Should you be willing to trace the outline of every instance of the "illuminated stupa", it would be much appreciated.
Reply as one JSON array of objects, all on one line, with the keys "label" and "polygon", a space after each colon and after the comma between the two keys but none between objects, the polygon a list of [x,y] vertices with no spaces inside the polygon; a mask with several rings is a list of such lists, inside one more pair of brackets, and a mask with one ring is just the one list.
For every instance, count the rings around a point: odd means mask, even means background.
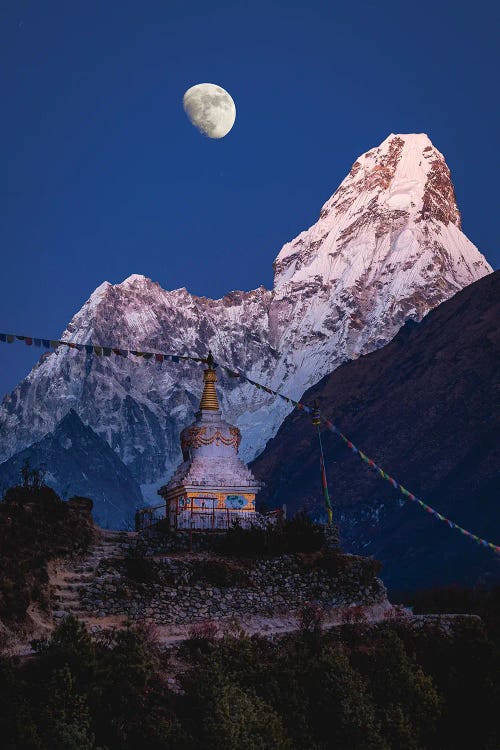
[{"label": "illuminated stupa", "polygon": [[166,503],[166,517],[171,529],[227,529],[237,520],[244,527],[256,520],[255,497],[261,486],[238,454],[241,437],[240,429],[223,421],[215,386],[217,379],[213,357],[209,354],[204,375],[204,388],[195,422],[181,432],[181,444],[183,460],[168,483],[158,491]]}]

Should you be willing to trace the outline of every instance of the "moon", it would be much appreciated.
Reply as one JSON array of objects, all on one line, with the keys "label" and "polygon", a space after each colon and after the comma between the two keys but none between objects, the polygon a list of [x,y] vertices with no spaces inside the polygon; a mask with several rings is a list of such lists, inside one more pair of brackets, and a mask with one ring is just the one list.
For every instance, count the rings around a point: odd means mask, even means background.
[{"label": "moon", "polygon": [[204,135],[212,139],[220,139],[227,135],[233,126],[236,118],[236,109],[234,101],[228,92],[220,86],[209,83],[202,83],[193,86],[186,91],[183,97],[183,103],[184,109],[191,123]]}]

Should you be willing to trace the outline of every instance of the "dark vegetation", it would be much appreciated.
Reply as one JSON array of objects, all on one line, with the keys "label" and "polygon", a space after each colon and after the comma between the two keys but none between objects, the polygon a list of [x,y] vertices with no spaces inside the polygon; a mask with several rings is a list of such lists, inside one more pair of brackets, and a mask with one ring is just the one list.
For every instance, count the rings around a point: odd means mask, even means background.
[{"label": "dark vegetation", "polygon": [[412,606],[414,614],[439,613],[456,613],[475,614],[481,617],[491,638],[497,639],[500,644],[500,584],[489,588],[485,587],[467,588],[456,585],[455,586],[439,587],[413,592],[390,592],[390,601]]},{"label": "dark vegetation", "polygon": [[224,750],[433,750],[494,750],[499,747],[498,692],[499,652],[478,621],[463,622],[451,638],[431,628],[414,631],[405,623],[347,626],[323,633],[321,613],[311,606],[301,619],[300,632],[275,642],[256,637],[228,636],[217,639],[217,627],[198,627],[190,640],[174,655],[160,651],[151,630],[130,627],[91,638],[79,622],[70,618],[61,624],[48,642],[36,642],[37,657],[19,665],[0,658],[0,734],[4,750]]},{"label": "dark vegetation", "polygon": [[[432,622],[418,630],[402,617],[372,627],[354,613],[347,624],[324,633],[322,609],[314,602],[304,607],[299,619],[299,633],[277,640],[245,637],[235,626],[233,635],[220,636],[216,623],[206,622],[192,627],[189,640],[172,653],[160,650],[152,627],[128,627],[91,636],[75,618],[66,618],[47,641],[34,642],[35,656],[25,661],[0,655],[0,739],[4,750],[249,750],[496,750],[500,747],[499,694],[500,653],[498,637],[499,591],[465,591],[450,589],[410,597],[416,611],[474,611],[484,616],[486,628],[477,620],[464,618],[455,625],[453,636],[447,636]],[[87,549],[93,533],[89,502],[80,498],[64,503],[29,471],[22,486],[9,490],[0,506],[0,543],[2,570],[0,581],[0,617],[11,621],[22,620],[31,601],[46,605],[47,561]],[[300,516],[273,529],[232,530],[225,541],[225,556],[214,560],[193,560],[193,577],[222,587],[243,580],[247,559],[297,553],[305,567],[321,567],[329,576],[348,574],[348,559],[323,547],[324,539],[311,521]],[[131,551],[123,563],[130,579],[145,587],[157,581],[158,567],[139,548]],[[371,561],[371,573],[378,573],[378,562]]]},{"label": "dark vegetation", "polygon": [[373,578],[379,576],[382,568],[380,561],[368,558],[352,555],[344,555],[341,551],[324,549],[318,552],[301,556],[301,561],[303,569],[312,568],[317,568],[325,572],[328,577],[340,577],[348,575],[353,567],[360,560],[364,561],[362,567],[356,566],[358,581],[361,586],[366,586],[373,582]]},{"label": "dark vegetation", "polygon": [[223,557],[211,557],[207,556],[200,559],[193,558],[184,562],[183,576],[187,574],[189,578],[180,578],[176,572],[164,564],[158,564],[147,555],[144,547],[139,543],[129,548],[123,562],[123,572],[128,581],[143,593],[147,591],[150,584],[160,584],[172,586],[182,582],[192,585],[199,582],[218,587],[247,586],[249,581],[246,566],[242,560]]},{"label": "dark vegetation", "polygon": [[53,490],[44,485],[40,473],[24,466],[21,485],[7,490],[0,504],[0,545],[1,565],[0,588],[0,619],[6,623],[20,623],[24,620],[28,606],[32,603],[47,607],[47,564],[51,559],[86,551],[93,537],[93,525],[91,513],[92,502],[83,498],[76,498],[64,503]]},{"label": "dark vegetation", "polygon": [[125,575],[131,581],[142,584],[158,583],[160,579],[158,566],[152,560],[146,556],[146,551],[143,545],[139,543],[129,547],[127,551],[123,562]]},{"label": "dark vegetation", "polygon": [[218,540],[217,551],[222,554],[237,557],[253,557],[262,558],[279,556],[285,554],[301,552],[313,552],[321,549],[325,542],[322,528],[311,520],[306,514],[300,513],[290,520],[286,520],[263,527],[253,526],[247,530],[236,525]]}]

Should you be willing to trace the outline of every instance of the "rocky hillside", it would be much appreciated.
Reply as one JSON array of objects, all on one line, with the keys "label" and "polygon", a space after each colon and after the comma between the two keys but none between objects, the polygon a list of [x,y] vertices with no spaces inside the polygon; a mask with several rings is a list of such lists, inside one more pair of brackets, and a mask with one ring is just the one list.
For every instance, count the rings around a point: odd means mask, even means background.
[{"label": "rocky hillside", "polygon": [[23,625],[29,629],[40,616],[49,619],[50,605],[49,577],[47,567],[48,562],[57,558],[85,553],[96,534],[91,513],[92,503],[88,499],[74,498],[64,503],[51,488],[43,487],[16,487],[9,490],[0,505],[0,561],[2,573],[0,580],[0,637],[3,629],[2,625],[15,626]]},{"label": "rocky hillside", "polygon": [[[368,455],[412,491],[447,516],[473,532],[499,544],[500,512],[497,500],[500,489],[500,413],[498,406],[500,375],[500,271],[473,284],[428,314],[419,324],[408,322],[389,345],[338,368],[303,396],[308,404],[316,399],[324,413]],[[345,549],[374,556],[384,562],[382,577],[387,586],[402,588],[431,586],[440,583],[472,583],[500,580],[500,559],[489,551],[479,547],[431,517],[409,501],[403,504],[394,489],[376,476],[330,432],[324,434],[328,478]],[[261,456],[251,465],[255,475],[268,484],[259,497],[271,505],[286,503],[291,512],[305,506],[319,517],[323,512],[317,438],[308,417],[298,412],[289,416]]]},{"label": "rocky hillside", "polygon": [[[482,255],[461,231],[460,218],[446,161],[425,134],[390,135],[381,145],[358,158],[344,181],[323,207],[316,223],[282,248],[276,259],[274,289],[230,293],[218,301],[192,295],[184,289],[167,291],[143,276],[133,275],[118,285],[103,283],[71,321],[62,337],[75,342],[203,355],[211,348],[217,359],[274,388],[280,387],[295,398],[344,362],[388,343],[407,319],[418,320],[457,291],[492,271]],[[201,373],[193,364],[164,365],[163,369],[132,357],[87,357],[73,349],[45,355],[24,381],[5,399],[0,409],[0,460],[5,460],[53,430],[71,408],[112,448],[147,493],[156,494],[157,486],[167,480],[180,458],[178,433],[191,419],[201,391]],[[228,381],[220,388],[225,417],[243,430],[242,457],[248,460],[256,456],[277,431],[289,407],[244,383]]]}]

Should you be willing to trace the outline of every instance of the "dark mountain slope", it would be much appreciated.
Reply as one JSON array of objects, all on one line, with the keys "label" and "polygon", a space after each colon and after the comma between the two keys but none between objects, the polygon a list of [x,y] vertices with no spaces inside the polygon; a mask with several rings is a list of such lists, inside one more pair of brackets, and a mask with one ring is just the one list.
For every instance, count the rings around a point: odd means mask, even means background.
[{"label": "dark mountain slope", "polygon": [[80,418],[74,410],[70,410],[59,423],[54,431],[0,465],[0,492],[19,483],[21,470],[27,459],[32,468],[46,467],[45,483],[53,488],[64,500],[76,495],[91,498],[94,503],[94,518],[99,525],[112,528],[122,528],[132,519],[135,508],[144,504],[139,486],[132,476],[129,470],[107,443],[88,426],[84,425]]},{"label": "dark mountain slope", "polygon": [[[469,286],[431,312],[418,324],[407,323],[394,340],[383,348],[340,367],[303,395],[308,404],[317,399],[321,409],[353,442],[416,495],[474,533],[500,544],[500,459],[499,434],[500,271]],[[398,493],[352,454],[336,436],[323,431],[328,477],[345,550],[376,556],[384,562],[384,579],[389,587],[410,588],[453,582],[463,583],[491,582],[500,578],[500,559],[492,552],[478,546],[408,501],[400,502]],[[268,484],[259,499],[273,505],[286,503],[292,512],[304,506],[318,516],[324,511],[318,465],[318,441],[308,418],[300,412],[292,413],[252,467],[256,475]]]}]

